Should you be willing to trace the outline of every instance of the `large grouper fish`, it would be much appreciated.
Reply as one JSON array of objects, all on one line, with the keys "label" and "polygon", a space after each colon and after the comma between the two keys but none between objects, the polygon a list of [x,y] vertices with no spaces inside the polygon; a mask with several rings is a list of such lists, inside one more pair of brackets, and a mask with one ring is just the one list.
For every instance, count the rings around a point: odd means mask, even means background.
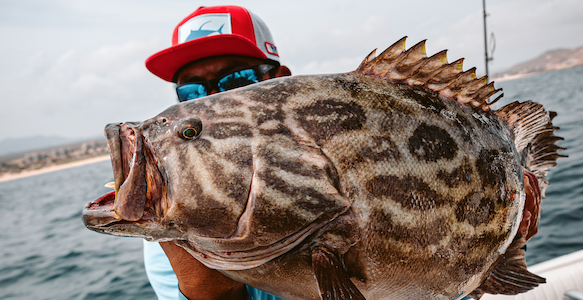
[{"label": "large grouper fish", "polygon": [[458,299],[468,295],[478,298],[485,293],[517,294],[538,286],[544,279],[527,271],[524,255],[526,236],[519,229],[525,219],[537,220],[526,207],[538,205],[548,183],[545,177],[560,155],[552,119],[556,114],[533,102],[512,103],[495,111],[491,105],[503,95],[485,77],[476,78],[474,68],[463,72],[461,59],[448,64],[445,50],[427,58],[423,41],[405,51],[405,37],[376,57],[373,51],[355,71],[341,74],[283,77],[172,106],[147,121],[106,125],[105,129],[112,160],[115,190],[86,205],[82,217],[88,229],[113,235],[141,237],[151,241],[173,241],[205,265],[243,283],[287,299]]}]

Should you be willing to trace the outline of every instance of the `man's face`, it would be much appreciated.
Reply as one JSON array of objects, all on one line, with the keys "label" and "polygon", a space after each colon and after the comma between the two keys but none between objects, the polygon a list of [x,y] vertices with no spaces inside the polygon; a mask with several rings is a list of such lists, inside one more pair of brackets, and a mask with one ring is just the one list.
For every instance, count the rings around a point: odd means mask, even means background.
[{"label": "man's face", "polygon": [[[233,56],[217,56],[199,60],[192,63],[177,73],[176,82],[179,85],[187,83],[192,83],[216,79],[238,70],[259,65],[265,63],[263,60],[251,57]],[[219,92],[214,87],[209,91],[209,94],[214,94]],[[265,74],[261,80],[269,79],[269,75]]]}]

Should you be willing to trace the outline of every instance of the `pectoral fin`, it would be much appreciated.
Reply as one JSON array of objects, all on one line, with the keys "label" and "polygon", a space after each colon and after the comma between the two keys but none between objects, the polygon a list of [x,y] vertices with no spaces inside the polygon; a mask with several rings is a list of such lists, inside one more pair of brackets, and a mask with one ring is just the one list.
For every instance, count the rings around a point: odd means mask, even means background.
[{"label": "pectoral fin", "polygon": [[312,251],[312,263],[315,275],[321,295],[322,299],[342,300],[343,299],[366,300],[355,285],[352,282],[347,274],[347,272],[342,263],[334,252],[323,246],[316,246]]},{"label": "pectoral fin", "polygon": [[545,279],[528,271],[524,257],[526,245],[525,239],[519,232],[504,255],[500,259],[495,266],[492,272],[480,286],[469,295],[478,300],[484,293],[495,294],[515,295],[521,293],[523,293],[536,287],[540,284],[546,282]]}]

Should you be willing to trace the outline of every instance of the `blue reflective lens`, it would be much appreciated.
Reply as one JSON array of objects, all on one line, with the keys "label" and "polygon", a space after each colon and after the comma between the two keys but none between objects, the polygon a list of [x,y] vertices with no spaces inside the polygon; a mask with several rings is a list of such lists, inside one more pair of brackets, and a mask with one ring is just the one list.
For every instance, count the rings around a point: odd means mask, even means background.
[{"label": "blue reflective lens", "polygon": [[191,84],[187,84],[179,86],[176,89],[178,97],[180,102],[195,99],[209,95],[208,94],[206,88],[203,84],[193,83]]},{"label": "blue reflective lens", "polygon": [[218,79],[216,79],[194,83],[186,83],[177,87],[176,89],[178,97],[181,102],[195,99],[206,96],[208,95],[210,90],[214,89],[217,91],[222,92],[255,83],[259,82],[267,72],[268,72],[275,67],[269,64],[263,64],[251,68],[245,69],[231,73]]},{"label": "blue reflective lens", "polygon": [[222,92],[228,90],[240,87],[259,82],[259,80],[256,71],[253,69],[244,69],[246,70],[241,70],[230,74],[220,79],[218,83],[219,90]]}]

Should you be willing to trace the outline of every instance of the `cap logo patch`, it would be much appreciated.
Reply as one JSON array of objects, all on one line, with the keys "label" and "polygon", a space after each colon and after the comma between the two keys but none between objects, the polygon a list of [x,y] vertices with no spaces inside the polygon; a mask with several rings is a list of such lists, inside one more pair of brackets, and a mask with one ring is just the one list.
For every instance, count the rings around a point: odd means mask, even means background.
[{"label": "cap logo patch", "polygon": [[204,37],[221,34],[232,34],[231,19],[229,13],[219,13],[215,14],[206,14],[194,17],[180,26],[178,32],[178,43],[182,43]]},{"label": "cap logo patch", "polygon": [[274,55],[279,56],[277,50],[276,46],[271,43],[267,42],[265,42],[266,51],[270,54]]}]

